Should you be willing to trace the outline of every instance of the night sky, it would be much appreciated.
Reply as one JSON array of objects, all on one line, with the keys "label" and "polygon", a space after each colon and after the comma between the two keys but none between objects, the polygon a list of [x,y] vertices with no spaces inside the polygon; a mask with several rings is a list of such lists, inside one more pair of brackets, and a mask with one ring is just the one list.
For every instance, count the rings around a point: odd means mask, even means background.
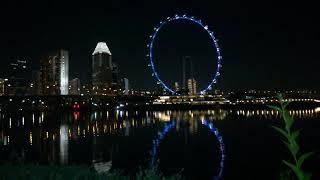
[{"label": "night sky", "polygon": [[[33,69],[37,68],[39,64],[39,57],[50,51],[60,48],[64,48],[70,52],[70,78],[79,77],[83,83],[88,82],[90,78],[91,64],[91,55],[98,41],[106,41],[113,55],[113,60],[119,64],[120,71],[127,76],[134,88],[154,88],[156,84],[147,65],[147,44],[154,27],[162,20],[169,16],[177,14],[184,14],[192,15],[200,19],[210,27],[215,33],[222,51],[223,61],[223,69],[221,83],[222,89],[272,89],[303,88],[320,89],[320,85],[319,24],[317,4],[308,4],[306,0],[299,3],[282,3],[267,1],[240,2],[232,1],[169,1],[125,1],[121,0],[107,1],[99,1],[75,2],[66,1],[45,1],[41,2],[27,1],[15,1],[1,2],[0,11],[1,24],[0,29],[0,64],[3,77],[10,61],[19,58],[29,60]],[[201,28],[186,22],[169,24],[161,31],[156,41],[155,55],[159,65],[159,74],[170,83],[179,79],[179,60],[186,55],[190,55],[195,63],[195,75],[199,80],[202,88],[214,72],[215,60],[215,54],[207,35]]]}]

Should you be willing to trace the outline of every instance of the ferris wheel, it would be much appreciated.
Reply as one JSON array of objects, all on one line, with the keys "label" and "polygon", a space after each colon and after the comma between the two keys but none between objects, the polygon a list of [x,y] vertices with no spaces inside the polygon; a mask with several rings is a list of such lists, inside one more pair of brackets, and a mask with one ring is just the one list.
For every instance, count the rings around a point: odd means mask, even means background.
[{"label": "ferris wheel", "polygon": [[161,86],[167,91],[173,94],[174,95],[179,95],[179,93],[174,90],[169,86],[160,78],[160,74],[156,71],[156,68],[153,57],[153,50],[155,38],[157,37],[158,33],[160,30],[162,28],[167,24],[174,21],[188,21],[203,28],[208,34],[211,41],[210,41],[216,52],[216,58],[217,65],[215,68],[215,72],[212,76],[211,80],[209,82],[205,87],[205,88],[200,91],[200,94],[204,94],[208,91],[210,91],[217,82],[218,79],[220,75],[220,71],[222,67],[222,59],[221,52],[220,48],[218,44],[218,39],[215,38],[214,33],[214,32],[209,30],[208,25],[205,25],[201,20],[197,19],[192,16],[182,15],[174,15],[176,16],[166,18],[163,22],[162,20],[159,25],[155,27],[153,33],[149,36],[150,40],[147,46],[148,48],[148,55],[147,53],[148,61],[148,65],[151,69],[152,73],[152,75],[160,86]]}]

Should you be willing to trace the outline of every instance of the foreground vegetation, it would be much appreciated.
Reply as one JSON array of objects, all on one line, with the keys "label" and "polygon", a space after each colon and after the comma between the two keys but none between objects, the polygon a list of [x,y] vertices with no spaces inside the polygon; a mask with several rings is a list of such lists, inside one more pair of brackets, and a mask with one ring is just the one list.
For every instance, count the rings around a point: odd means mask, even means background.
[{"label": "foreground vegetation", "polygon": [[181,175],[177,175],[169,177],[165,177],[160,173],[158,173],[156,169],[151,169],[141,170],[135,175],[124,175],[119,172],[111,172],[100,174],[97,173],[94,169],[87,166],[65,166],[43,165],[34,165],[30,164],[26,165],[19,165],[9,164],[5,163],[7,164],[0,165],[0,180],[18,180],[22,179],[27,180],[38,180],[42,179],[51,180],[65,180],[63,179],[74,180],[78,179],[85,180],[90,180],[88,179],[99,180],[105,179],[112,180],[130,180],[134,179],[139,180],[170,180],[181,179]]},{"label": "foreground vegetation", "polygon": [[308,159],[313,153],[314,152],[301,153],[299,144],[297,140],[299,136],[300,132],[299,130],[294,130],[292,127],[294,123],[294,118],[290,115],[288,110],[286,110],[288,103],[284,101],[283,97],[279,93],[278,97],[279,103],[280,101],[280,106],[268,106],[275,110],[277,110],[280,114],[282,118],[283,122],[283,127],[279,127],[273,126],[274,129],[279,132],[282,137],[283,141],[291,155],[292,159],[290,160],[285,160],[281,161],[291,170],[287,173],[282,173],[282,176],[279,178],[285,180],[291,179],[290,175],[292,171],[298,180],[310,180],[312,175],[311,173],[307,173],[302,169],[302,165],[306,159]]}]

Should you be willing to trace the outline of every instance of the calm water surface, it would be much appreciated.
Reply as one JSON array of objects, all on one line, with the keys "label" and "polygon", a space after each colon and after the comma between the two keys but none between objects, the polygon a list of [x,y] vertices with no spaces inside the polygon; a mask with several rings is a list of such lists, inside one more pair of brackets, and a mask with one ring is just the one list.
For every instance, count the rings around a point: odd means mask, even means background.
[{"label": "calm water surface", "polygon": [[[159,167],[165,175],[180,172],[188,179],[208,179],[216,175],[220,172],[223,163],[223,173],[224,179],[276,179],[283,166],[280,159],[290,158],[276,133],[270,126],[282,124],[276,111],[266,110],[228,110],[216,109],[214,110],[192,111],[163,111],[159,112],[123,111],[79,112],[60,113],[48,112],[26,113],[0,113],[0,135],[2,143],[0,154],[0,159],[21,162],[30,162],[44,164],[84,164],[91,165],[97,162],[112,162],[112,169],[120,169],[127,173],[134,173],[140,167],[148,167],[152,160],[159,161]],[[304,151],[320,150],[320,110],[316,109],[293,110],[289,111],[297,120],[295,126],[302,130],[300,140]],[[319,179],[320,158],[319,153],[306,163],[305,168],[314,173],[314,178]],[[223,139],[225,154],[225,160],[221,163],[221,142],[204,122],[212,123]],[[164,131],[171,123],[175,124],[170,129]]]}]

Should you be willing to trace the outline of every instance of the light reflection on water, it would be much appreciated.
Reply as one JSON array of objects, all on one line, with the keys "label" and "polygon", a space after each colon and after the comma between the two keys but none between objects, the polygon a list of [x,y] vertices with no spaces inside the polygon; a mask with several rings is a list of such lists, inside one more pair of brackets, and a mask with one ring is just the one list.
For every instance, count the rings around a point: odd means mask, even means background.
[{"label": "light reflection on water", "polygon": [[[68,132],[77,132],[72,135],[69,133],[68,137],[75,138],[78,136],[85,137],[85,135],[96,135],[118,133],[124,129],[125,129],[124,134],[128,136],[131,128],[143,126],[157,122],[167,122],[173,119],[180,121],[187,121],[192,124],[190,127],[190,132],[197,131],[197,125],[196,121],[205,119],[213,121],[220,120],[224,120],[229,115],[264,118],[269,119],[274,119],[279,117],[279,112],[272,110],[223,110],[219,109],[217,110],[193,111],[148,111],[139,113],[138,111],[133,112],[116,110],[115,113],[109,111],[103,112],[97,112],[80,114],[79,111],[72,112],[72,117],[67,117],[68,115],[64,114],[62,119],[67,119],[67,123],[71,124],[68,128]],[[51,128],[48,124],[43,125],[46,116],[50,117],[52,115],[48,113],[45,116],[45,112],[41,112],[38,116],[38,122],[35,121],[36,117],[34,112],[29,119],[28,114],[22,114],[19,120],[19,115],[14,114],[12,116],[2,113],[1,117],[1,130],[2,134],[1,139],[5,136],[10,136],[8,129],[20,127],[27,131],[31,132],[34,127],[43,126],[49,128],[49,132],[41,132],[46,134],[41,137],[53,137],[54,134],[57,138],[58,134],[54,133],[58,131]],[[294,110],[290,110],[289,114],[296,118],[314,118],[320,116],[320,106],[314,109]],[[57,121],[51,123],[60,124]]]},{"label": "light reflection on water", "polygon": [[[231,110],[213,109],[215,110],[169,111],[118,111],[81,112],[77,111],[68,113],[54,113],[42,112],[38,113],[10,114],[0,113],[0,139],[10,154],[14,150],[16,155],[12,158],[23,157],[23,161],[30,162],[53,163],[63,164],[74,163],[80,163],[90,164],[97,161],[110,162],[118,162],[113,165],[123,168],[119,158],[127,159],[120,149],[126,149],[128,152],[132,146],[142,146],[137,151],[144,151],[145,153],[139,157],[148,158],[147,153],[154,137],[164,124],[173,120],[176,122],[175,131],[184,133],[197,134],[201,129],[201,121],[207,120],[211,122],[217,122],[225,120],[228,117],[241,118],[276,119],[280,116],[278,112],[268,109],[255,110],[241,109]],[[290,110],[288,113],[296,118],[305,120],[320,117],[320,107],[313,109],[306,109]],[[128,143],[128,147],[122,148],[127,145]]]},{"label": "light reflection on water", "polygon": [[[279,117],[280,115],[278,111],[272,110],[236,110],[236,114],[239,116],[254,117],[264,118],[269,119],[274,119]],[[295,118],[312,118],[319,117],[320,111],[320,107],[318,107],[314,109],[306,109],[300,110],[302,109],[296,110],[289,110],[289,114]],[[229,113],[232,113],[232,111],[229,111]]]},{"label": "light reflection on water", "polygon": [[[75,136],[85,137],[85,135],[95,135],[119,133],[125,128],[124,134],[128,136],[131,128],[145,126],[149,124],[153,124],[156,122],[167,122],[173,119],[177,121],[187,121],[192,124],[190,127],[190,132],[198,130],[196,121],[205,119],[213,121],[224,120],[229,115],[263,118],[268,119],[274,119],[280,116],[278,112],[273,110],[227,110],[217,109],[219,110],[191,111],[148,111],[139,113],[138,111],[133,112],[116,110],[115,113],[109,111],[103,112],[81,113],[78,111],[72,112],[72,116],[65,114],[62,115],[61,122],[65,120],[67,121],[63,123],[70,124],[68,127],[68,132],[77,132],[67,135],[71,138],[78,138]],[[32,113],[31,117],[27,116],[31,114],[16,115],[18,114],[9,115],[2,112],[0,116],[1,124],[1,139],[5,136],[10,136],[8,129],[12,128],[16,130],[20,127],[26,131],[32,132],[35,127],[47,127],[49,132],[45,131],[40,133],[45,133],[40,137],[52,138],[54,134],[55,137],[60,136],[56,132],[50,125],[55,124],[60,124],[59,121],[52,122],[50,118],[53,114],[42,112],[39,114]],[[320,106],[314,109],[290,110],[289,114],[296,118],[311,118],[320,117]],[[50,119],[48,123],[43,124],[46,120],[47,116]],[[60,132],[65,128],[61,125]],[[38,118],[38,122],[34,121]]]},{"label": "light reflection on water", "polygon": [[60,164],[66,164],[68,160],[68,146],[69,142],[68,133],[68,126],[64,124],[60,126],[60,138],[59,142],[60,146]]}]

